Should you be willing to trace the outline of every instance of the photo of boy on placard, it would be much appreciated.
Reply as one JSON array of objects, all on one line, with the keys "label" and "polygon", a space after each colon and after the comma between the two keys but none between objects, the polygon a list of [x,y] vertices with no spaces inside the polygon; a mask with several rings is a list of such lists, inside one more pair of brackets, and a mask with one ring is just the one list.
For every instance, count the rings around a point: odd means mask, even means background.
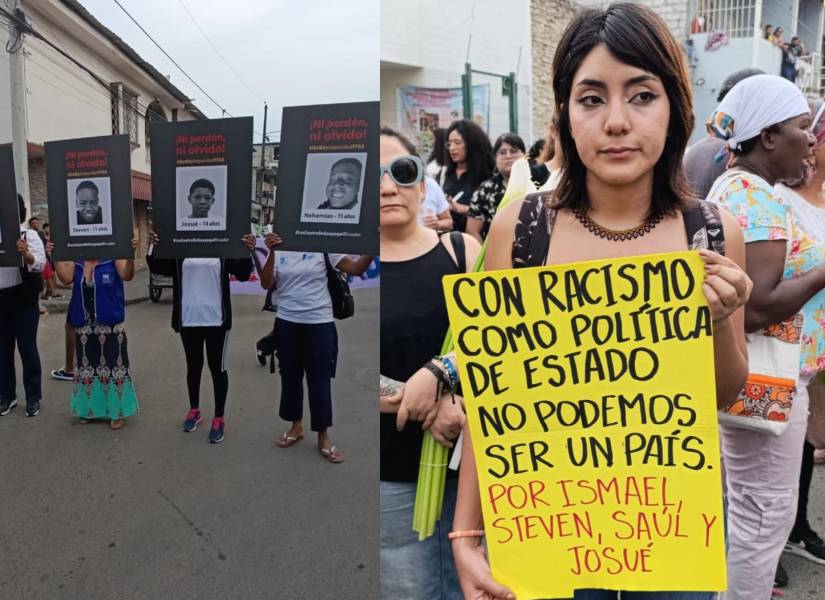
[{"label": "photo of boy on placard", "polygon": [[69,227],[69,236],[95,236],[112,234],[112,221],[110,179],[106,176],[96,178],[67,179]]},{"label": "photo of boy on placard", "polygon": [[360,219],[364,166],[366,162],[366,153],[310,153],[307,157],[300,222],[359,224]]},{"label": "photo of boy on placard", "polygon": [[176,189],[177,193],[176,208],[176,231],[218,231],[226,229],[226,189],[227,169],[226,165],[212,166],[180,167],[176,168]]}]

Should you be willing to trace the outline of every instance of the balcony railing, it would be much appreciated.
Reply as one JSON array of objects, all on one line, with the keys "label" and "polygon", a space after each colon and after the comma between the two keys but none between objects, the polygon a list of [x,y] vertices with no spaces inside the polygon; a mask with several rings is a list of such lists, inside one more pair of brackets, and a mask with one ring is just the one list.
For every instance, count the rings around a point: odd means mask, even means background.
[{"label": "balcony railing", "polygon": [[754,0],[692,0],[691,5],[693,16],[690,25],[690,33],[715,32],[724,32],[729,38],[748,37],[753,36],[756,11],[756,4]]}]

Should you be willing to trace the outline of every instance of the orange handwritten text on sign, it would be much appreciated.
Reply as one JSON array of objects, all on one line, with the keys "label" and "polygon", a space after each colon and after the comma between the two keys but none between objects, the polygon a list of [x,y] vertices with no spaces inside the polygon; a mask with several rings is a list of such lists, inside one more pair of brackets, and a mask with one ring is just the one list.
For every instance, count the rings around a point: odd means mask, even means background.
[{"label": "orange handwritten text on sign", "polygon": [[494,578],[514,590],[519,600],[571,597],[576,588],[650,591],[712,591],[726,588],[720,461],[718,442],[711,316],[701,288],[705,267],[696,253],[684,252],[547,267],[450,276],[444,285],[460,371],[479,482],[488,549]]}]

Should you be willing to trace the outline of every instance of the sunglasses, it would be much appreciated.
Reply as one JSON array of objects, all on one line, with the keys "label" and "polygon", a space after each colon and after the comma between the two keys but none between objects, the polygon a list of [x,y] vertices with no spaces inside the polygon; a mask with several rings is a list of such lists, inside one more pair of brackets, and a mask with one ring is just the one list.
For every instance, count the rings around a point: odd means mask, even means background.
[{"label": "sunglasses", "polygon": [[410,187],[420,183],[424,175],[424,165],[420,158],[410,155],[396,158],[387,165],[380,165],[379,182],[383,177],[386,172],[395,184],[402,187]]}]

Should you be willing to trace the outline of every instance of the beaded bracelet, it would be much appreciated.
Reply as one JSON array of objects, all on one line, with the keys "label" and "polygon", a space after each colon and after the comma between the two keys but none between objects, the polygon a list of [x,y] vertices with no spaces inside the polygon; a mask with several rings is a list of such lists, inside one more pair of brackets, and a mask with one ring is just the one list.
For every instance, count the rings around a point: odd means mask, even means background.
[{"label": "beaded bracelet", "polygon": [[471,537],[484,537],[484,530],[467,530],[465,531],[453,531],[448,534],[448,539],[453,540],[458,538]]},{"label": "beaded bracelet", "polygon": [[459,381],[459,376],[454,364],[450,358],[446,356],[439,356],[435,359],[439,361],[444,365],[446,371],[447,371],[453,384],[453,386],[457,386]]}]

